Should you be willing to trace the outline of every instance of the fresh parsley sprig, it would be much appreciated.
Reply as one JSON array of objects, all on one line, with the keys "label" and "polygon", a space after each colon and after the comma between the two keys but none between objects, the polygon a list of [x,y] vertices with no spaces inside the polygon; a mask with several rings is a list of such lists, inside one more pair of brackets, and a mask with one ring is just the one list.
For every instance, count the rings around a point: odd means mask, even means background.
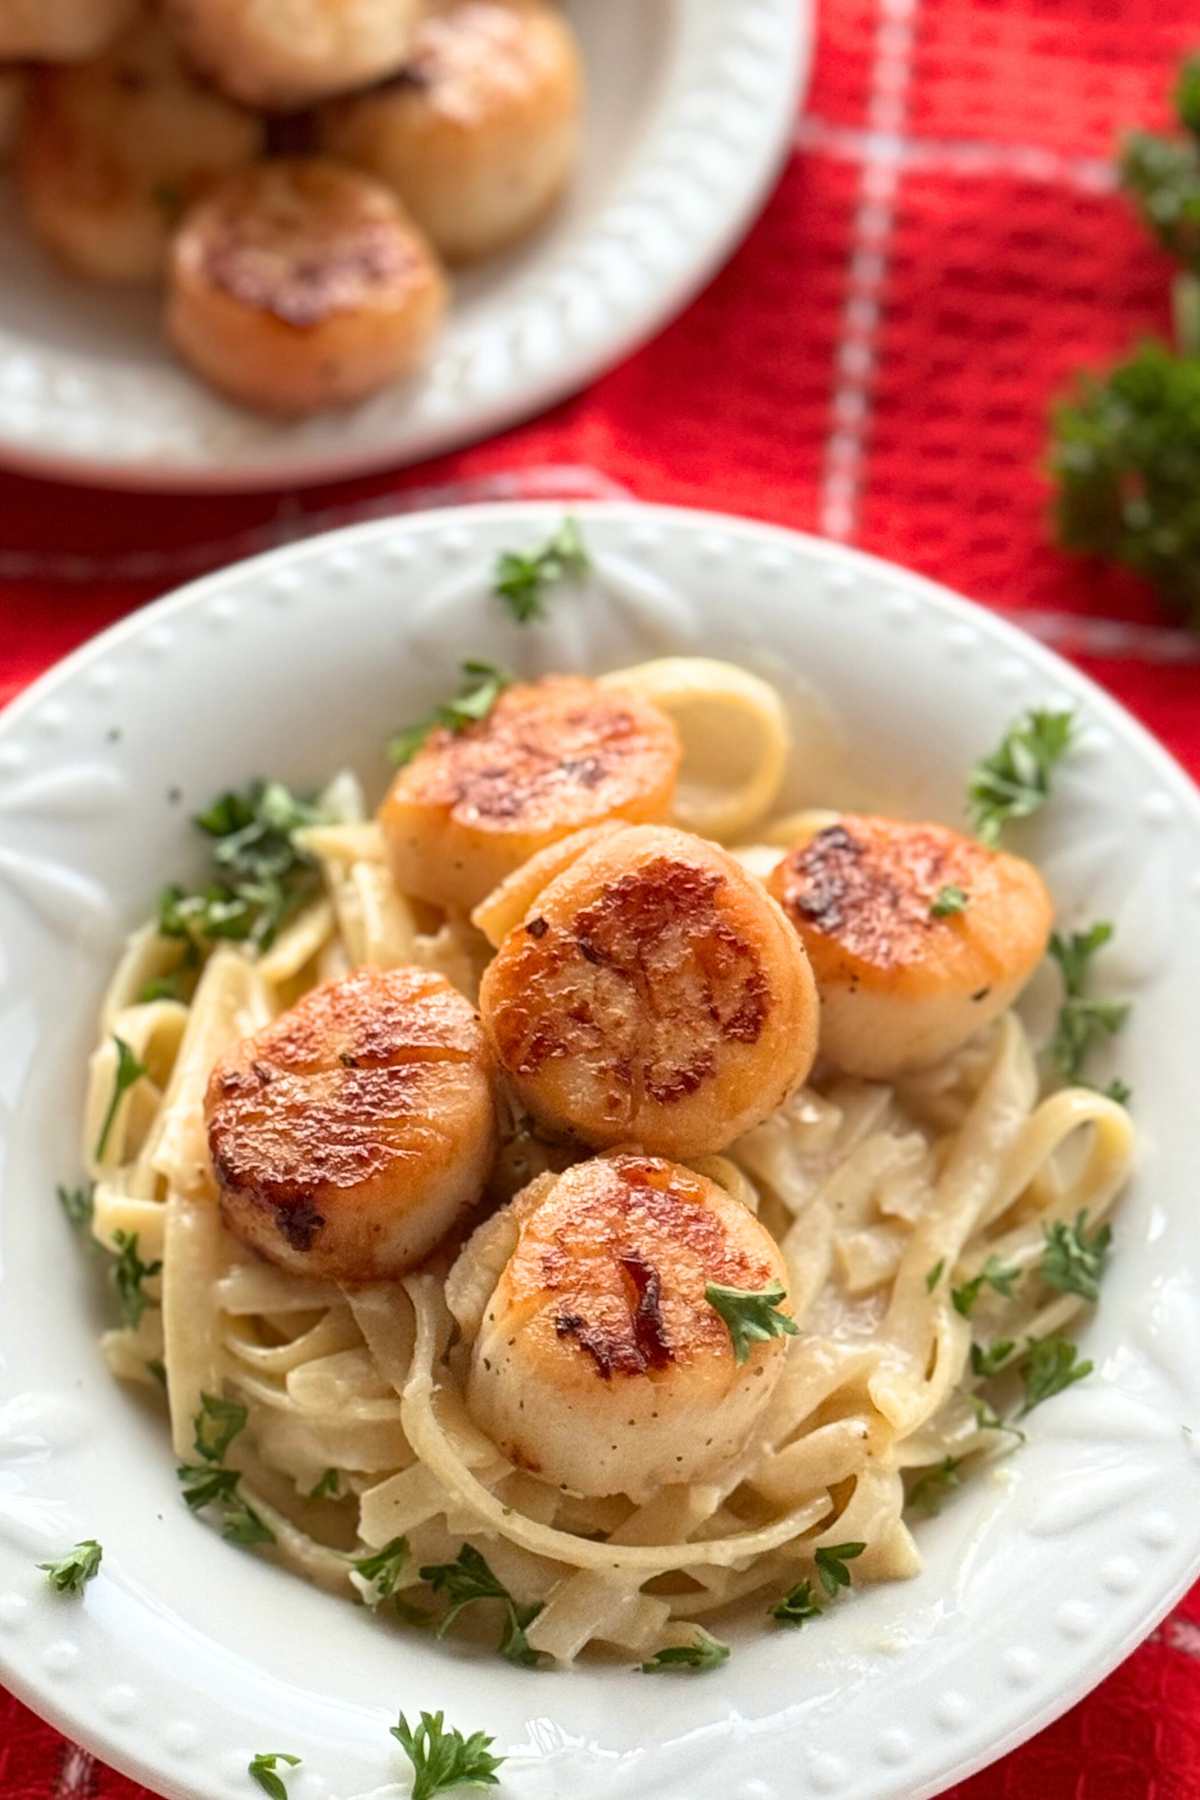
[{"label": "fresh parsley sprig", "polygon": [[866,1548],[865,1542],[849,1542],[834,1546],[821,1546],[816,1549],[815,1560],[818,1577],[827,1595],[831,1598],[836,1597],[839,1588],[850,1588],[851,1576],[846,1563],[859,1557]]},{"label": "fresh parsley sprig", "polygon": [[425,719],[394,734],[388,745],[389,758],[395,767],[403,767],[415,757],[433,731],[441,727],[457,734],[486,718],[512,678],[494,664],[477,660],[466,660],[461,665],[462,678],[458,696],[440,705]]},{"label": "fresh parsley sprig", "polygon": [[925,1278],[926,1293],[932,1294],[942,1278],[945,1267],[945,1258],[940,1258],[927,1272]]},{"label": "fresh parsley sprig", "polygon": [[714,1670],[728,1661],[731,1651],[728,1645],[713,1637],[701,1627],[696,1627],[695,1634],[690,1644],[666,1646],[640,1665],[640,1672],[652,1674],[675,1671],[706,1672]]},{"label": "fresh parsley sprig", "polygon": [[183,1497],[190,1510],[197,1513],[212,1505],[221,1507],[223,1536],[229,1541],[248,1546],[276,1542],[274,1532],[240,1493],[240,1472],[223,1465],[221,1460],[246,1423],[248,1411],[242,1406],[202,1392],[201,1409],[193,1418],[195,1451],[203,1460],[198,1464],[179,1464],[176,1473],[181,1485]]},{"label": "fresh parsley sprig", "polygon": [[338,1468],[331,1467],[326,1469],[306,1497],[310,1499],[341,1498],[341,1474]]},{"label": "fresh parsley sprig", "polygon": [[779,1310],[787,1295],[781,1284],[775,1283],[762,1290],[746,1290],[711,1282],[705,1288],[705,1298],[728,1327],[736,1364],[744,1364],[749,1358],[752,1342],[767,1341],[786,1335],[798,1336],[798,1326],[790,1315]]},{"label": "fresh parsley sprig", "polygon": [[141,1260],[138,1249],[138,1233],[129,1233],[117,1228],[113,1233],[112,1241],[116,1247],[116,1255],[110,1271],[124,1323],[131,1328],[136,1329],[150,1301],[143,1290],[144,1281],[159,1274],[163,1266],[161,1259],[146,1263]]},{"label": "fresh parsley sprig", "polygon": [[988,1347],[973,1342],[970,1349],[970,1359],[972,1372],[983,1379],[992,1378],[1006,1364],[1016,1347],[1014,1340],[995,1339]]},{"label": "fresh parsley sprig", "polygon": [[506,1758],[491,1754],[492,1737],[478,1731],[466,1739],[457,1729],[445,1727],[443,1712],[433,1714],[421,1712],[419,1725],[413,1730],[403,1712],[390,1732],[401,1744],[413,1768],[412,1800],[432,1800],[433,1796],[460,1786],[488,1787],[498,1785],[496,1773]]},{"label": "fresh parsley sprig", "polygon": [[1106,1002],[1089,998],[1086,991],[1091,975],[1092,958],[1113,939],[1113,926],[1107,921],[1098,921],[1086,930],[1065,936],[1054,932],[1050,944],[1050,955],[1060,968],[1065,993],[1050,1048],[1051,1059],[1060,1074],[1069,1082],[1080,1079],[1089,1054],[1101,1041],[1118,1033],[1125,1023],[1131,1007],[1125,1002]]},{"label": "fresh parsley sprig", "polygon": [[201,1394],[201,1410],[194,1416],[194,1446],[197,1454],[209,1463],[220,1463],[233,1441],[246,1426],[248,1415],[247,1408],[239,1403],[206,1393]]},{"label": "fresh parsley sprig", "polygon": [[979,1395],[972,1395],[971,1402],[977,1425],[982,1430],[991,1430],[1014,1436],[1020,1442],[1026,1441],[1026,1434],[1007,1420],[1001,1417],[991,1405]]},{"label": "fresh parsley sprig", "polygon": [[975,765],[968,783],[968,811],[972,829],[983,843],[995,846],[1006,823],[1028,817],[1044,805],[1050,793],[1052,771],[1071,746],[1074,728],[1074,712],[1033,709],[1011,727],[996,750]]},{"label": "fresh parsley sprig", "polygon": [[140,1079],[148,1074],[148,1069],[139,1059],[126,1041],[117,1034],[113,1034],[112,1041],[116,1048],[117,1058],[113,1089],[97,1140],[93,1158],[98,1162],[102,1160],[122,1096]]},{"label": "fresh parsley sprig", "polygon": [[36,1567],[46,1572],[48,1582],[57,1592],[78,1595],[99,1570],[103,1553],[101,1545],[95,1540],[82,1540],[65,1556],[55,1561],[39,1563]]},{"label": "fresh parsley sprig", "polygon": [[435,1592],[444,1594],[450,1603],[437,1626],[438,1637],[444,1636],[466,1607],[483,1600],[499,1601],[504,1609],[504,1623],[498,1649],[506,1659],[520,1667],[538,1667],[541,1656],[529,1646],[525,1633],[541,1610],[541,1604],[519,1605],[498,1579],[481,1553],[468,1544],[464,1544],[455,1563],[421,1566],[420,1577],[431,1585]]},{"label": "fresh parsley sprig", "polygon": [[279,1762],[295,1768],[303,1759],[288,1753],[257,1753],[248,1764],[248,1773],[272,1800],[287,1800],[287,1791],[281,1776],[275,1772]]},{"label": "fresh parsley sprig", "polygon": [[577,520],[568,516],[544,545],[532,554],[507,551],[498,556],[493,579],[494,592],[506,604],[514,619],[523,624],[543,618],[546,613],[545,598],[547,589],[570,579],[577,580],[589,571],[590,563]]},{"label": "fresh parsley sprig", "polygon": [[86,1183],[72,1189],[62,1184],[56,1185],[56,1196],[67,1220],[74,1229],[81,1230],[90,1227],[94,1212],[94,1184]]},{"label": "fresh parsley sprig", "polygon": [[802,1580],[769,1609],[769,1616],[782,1626],[798,1628],[808,1621],[821,1616],[823,1609],[814,1599],[810,1580]]},{"label": "fresh parsley sprig", "polygon": [[969,897],[965,890],[957,884],[944,884],[938,891],[930,906],[930,916],[938,919],[951,917],[963,912],[968,905]]},{"label": "fresh parsley sprig", "polygon": [[1027,1353],[1022,1362],[1022,1371],[1025,1387],[1025,1402],[1016,1416],[1021,1419],[1043,1402],[1089,1376],[1095,1366],[1090,1360],[1080,1361],[1075,1344],[1060,1336],[1051,1336],[1041,1340],[1030,1340]]},{"label": "fresh parsley sprig", "polygon": [[367,1604],[373,1608],[392,1597],[409,1558],[409,1545],[406,1537],[400,1536],[390,1541],[377,1551],[367,1556],[352,1560],[352,1567],[361,1580],[360,1590]]},{"label": "fresh parsley sprig", "polygon": [[958,1472],[964,1459],[947,1454],[940,1462],[928,1468],[916,1479],[908,1490],[907,1503],[910,1508],[917,1508],[932,1516],[937,1515],[947,1494],[961,1485],[961,1479]]},{"label": "fresh parsley sprig", "polygon": [[983,1267],[976,1276],[952,1289],[951,1296],[954,1307],[963,1317],[969,1317],[984,1286],[988,1286],[1005,1298],[1011,1298],[1014,1284],[1020,1277],[1020,1270],[1014,1267],[1006,1267],[996,1255],[992,1254],[987,1259]]},{"label": "fresh parsley sprig", "polygon": [[1105,1271],[1112,1238],[1111,1228],[1106,1222],[1089,1234],[1087,1230],[1087,1212],[1084,1208],[1077,1215],[1073,1225],[1060,1220],[1044,1228],[1045,1246],[1039,1270],[1042,1280],[1049,1286],[1063,1292],[1076,1294],[1093,1304],[1099,1297],[1099,1283]]}]

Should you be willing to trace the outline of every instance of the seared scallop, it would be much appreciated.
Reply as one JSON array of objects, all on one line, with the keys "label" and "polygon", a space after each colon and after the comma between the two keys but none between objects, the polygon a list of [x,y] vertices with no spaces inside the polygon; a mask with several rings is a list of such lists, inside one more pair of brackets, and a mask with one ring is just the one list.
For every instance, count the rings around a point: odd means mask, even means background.
[{"label": "seared scallop", "polygon": [[717,1151],[773,1111],[810,1069],[817,1040],[817,1001],[813,978],[798,938],[760,884],[717,846],[672,828],[643,826],[623,828],[595,842],[536,895],[484,974],[480,1002],[486,1031],[518,1097],[543,1126],[598,1147],[633,1144],[655,1154],[686,1157]]},{"label": "seared scallop", "polygon": [[140,0],[2,0],[0,7],[0,60],[76,61],[100,54],[131,22],[139,11]]},{"label": "seared scallop", "polygon": [[820,1053],[849,1074],[885,1080],[942,1059],[1010,1006],[1045,954],[1053,916],[1051,899],[1038,871],[1022,858],[992,850],[945,826],[846,814],[818,830],[784,855],[767,882],[805,944],[821,996]]},{"label": "seared scallop", "polygon": [[649,821],[666,817],[672,804],[681,752],[674,726],[654,704],[578,676],[554,676],[506,688],[483,721],[457,734],[445,729],[434,732],[411,762],[398,772],[379,814],[394,879],[402,891],[439,904],[470,910],[531,856],[580,829],[614,819]]},{"label": "seared scallop", "polygon": [[228,93],[250,105],[274,109],[302,106],[329,95],[382,79],[401,65],[409,47],[421,0],[166,0],[167,18],[191,57]]},{"label": "seared scallop", "polygon": [[208,1139],[225,1222],[242,1241],[276,1264],[297,1273],[354,1282],[392,1279],[419,1262],[480,1197],[496,1143],[488,1055],[475,1011],[441,976],[424,970],[367,968],[309,991],[294,1007],[226,1055],[210,1074],[205,1105]]},{"label": "seared scallop", "polygon": [[523,236],[540,221],[562,191],[577,158],[583,81],[579,55],[570,27],[556,7],[530,0],[442,0],[418,26],[402,69],[392,80],[365,93],[331,102],[322,115],[321,136],[329,153],[368,170],[393,186],[441,253],[450,261],[464,261],[495,253]]},{"label": "seared scallop", "polygon": [[248,405],[284,414],[357,400],[413,370],[423,357],[445,310],[446,283],[427,245],[388,189],[356,172],[314,159],[266,162],[225,182],[187,215],[173,245],[169,274],[167,331],[179,354],[215,386]]},{"label": "seared scallop", "polygon": [[712,1181],[659,1157],[622,1154],[579,1163],[545,1185],[543,1198],[526,1212],[517,1196],[518,1242],[491,1295],[472,1354],[467,1392],[470,1415],[514,1463],[585,1496],[626,1493],[639,1498],[664,1484],[699,1480],[726,1467],[748,1441],[782,1370],[786,1345],[782,1336],[751,1344],[746,1361],[737,1362],[728,1325],[705,1296],[708,1283],[745,1290],[784,1292],[787,1273],[776,1243],[746,1208]]},{"label": "seared scallop", "polygon": [[25,76],[22,70],[0,68],[0,164],[6,162],[17,138],[24,96]]},{"label": "seared scallop", "polygon": [[19,189],[29,223],[40,240],[74,271],[94,279],[150,283],[161,276],[173,231],[184,208],[232,171],[245,167],[261,152],[264,124],[203,84],[184,62],[160,23],[146,18],[101,57],[83,65],[38,69],[32,80],[19,136]]}]

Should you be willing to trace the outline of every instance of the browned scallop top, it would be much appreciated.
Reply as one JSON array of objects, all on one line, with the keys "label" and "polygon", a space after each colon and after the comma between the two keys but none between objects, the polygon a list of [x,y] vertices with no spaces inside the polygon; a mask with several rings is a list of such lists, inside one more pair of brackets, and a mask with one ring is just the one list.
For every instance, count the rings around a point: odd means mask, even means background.
[{"label": "browned scallop top", "polygon": [[551,676],[534,683],[513,685],[503,692],[484,721],[460,733],[438,730],[396,779],[384,809],[391,802],[446,809],[458,824],[487,832],[560,833],[604,818],[650,793],[663,792],[668,804],[682,753],[674,726],[658,708],[632,695],[615,692],[581,677]]},{"label": "browned scallop top", "polygon": [[396,291],[427,260],[415,232],[387,190],[366,176],[315,160],[299,159],[262,165],[228,179],[195,217],[204,275],[212,286],[248,307],[268,312],[290,327],[308,330],[339,314],[393,299]]},{"label": "browned scallop top", "polygon": [[351,1190],[383,1174],[398,1159],[439,1152],[438,1108],[466,1066],[481,1067],[485,1054],[481,1028],[470,1004],[439,975],[415,969],[366,969],[311,990],[295,1007],[223,1057],[211,1072],[205,1104],[209,1146],[219,1184],[226,1190],[294,1213],[296,1248],[320,1219],[315,1214],[321,1195]]},{"label": "browned scallop top", "polygon": [[537,1327],[563,1345],[576,1346],[585,1367],[606,1381],[615,1376],[652,1374],[708,1356],[729,1356],[728,1328],[704,1296],[707,1282],[754,1289],[776,1280],[780,1267],[765,1234],[762,1252],[749,1245],[762,1228],[714,1183],[662,1158],[623,1154],[578,1165],[566,1174],[523,1224],[519,1245],[506,1270],[504,1299],[512,1322],[538,1314]]},{"label": "browned scallop top", "polygon": [[543,5],[496,3],[492,0],[457,0],[451,5],[435,6],[416,28],[411,52],[402,69],[376,90],[393,98],[407,96],[417,106],[444,121],[467,127],[477,126],[493,111],[524,95],[548,74],[558,73],[565,35],[562,25]]},{"label": "browned scallop top", "polygon": [[660,854],[630,868],[581,905],[555,903],[553,887],[544,898],[546,906],[510,935],[489,973],[490,1026],[501,1063],[518,1077],[535,1077],[547,1063],[577,1056],[607,1077],[610,1089],[609,1118],[632,1121],[646,1100],[665,1105],[690,1096],[715,1074],[722,1043],[753,1044],[762,1035],[772,994],[760,953],[728,898],[729,882],[718,868]]},{"label": "browned scallop top", "polygon": [[832,940],[844,954],[882,971],[901,968],[957,941],[966,915],[935,916],[932,909],[943,887],[960,887],[973,905],[994,889],[998,856],[964,835],[935,824],[917,824],[878,817],[846,815],[783,858],[767,885],[800,930],[812,955],[822,939]]}]

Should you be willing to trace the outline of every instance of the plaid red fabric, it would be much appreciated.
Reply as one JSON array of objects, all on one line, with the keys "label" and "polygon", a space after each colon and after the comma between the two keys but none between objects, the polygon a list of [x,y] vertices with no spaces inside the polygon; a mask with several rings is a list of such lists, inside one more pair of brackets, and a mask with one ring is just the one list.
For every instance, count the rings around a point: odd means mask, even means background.
[{"label": "plaid red fabric", "polygon": [[[1162,120],[1174,59],[1200,39],[1200,17],[1184,0],[824,0],[815,80],[785,175],[739,254],[677,323],[590,389],[540,420],[432,466],[287,497],[129,498],[0,477],[0,701],[93,632],[178,580],[287,535],[429,499],[506,493],[611,494],[743,512],[838,536],[931,574],[1015,618],[1074,658],[1152,728],[1193,772],[1200,771],[1200,641],[1170,626],[1150,595],[1129,579],[1062,558],[1047,543],[1042,455],[1047,400],[1078,363],[1102,360],[1165,320],[1168,270],[1114,191],[1110,154],[1120,127]],[[1200,1791],[1200,1588],[1094,1695],[1001,1764],[952,1790],[959,1800],[1193,1800]],[[144,1791],[99,1766],[0,1692],[0,1794],[7,1800],[128,1800]]]}]

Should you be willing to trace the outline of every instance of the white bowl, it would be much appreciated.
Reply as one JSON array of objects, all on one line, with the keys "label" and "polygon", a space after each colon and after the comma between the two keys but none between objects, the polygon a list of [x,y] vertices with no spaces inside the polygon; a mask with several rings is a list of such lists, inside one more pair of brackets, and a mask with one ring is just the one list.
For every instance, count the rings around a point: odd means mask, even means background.
[{"label": "white bowl", "polygon": [[301,423],[275,423],[223,401],[174,360],[162,338],[157,295],[78,282],[59,272],[29,237],[11,189],[0,187],[0,461],[38,473],[123,487],[174,489],[275,487],[335,479],[375,467],[412,462],[498,430],[583,386],[674,316],[719,265],[752,218],[789,144],[814,42],[809,0],[570,0],[567,7],[582,43],[589,84],[584,157],[578,176],[552,222],[519,250],[459,279],[449,321],[425,373],[351,410],[323,413]]},{"label": "white bowl", "polygon": [[[511,1800],[684,1800],[918,1800],[1013,1746],[1091,1688],[1163,1614],[1200,1568],[1200,1345],[1195,1208],[1194,1018],[1200,983],[1200,797],[1162,750],[1100,690],[1015,630],[916,576],[835,546],[740,520],[623,505],[579,508],[596,575],[585,591],[556,594],[547,623],[520,629],[488,591],[496,551],[536,543],[558,520],[557,508],[523,505],[427,514],[337,533],[237,566],[135,615],[63,663],[0,716],[0,1162],[5,1180],[0,1237],[0,1673],[17,1694],[115,1765],[167,1794],[209,1800],[256,1793],[245,1771],[252,1752],[285,1749],[305,1759],[289,1780],[293,1800],[407,1790],[407,1765],[387,1730],[399,1710],[444,1709],[451,1723],[495,1734]],[[402,1635],[221,1540],[182,1507],[164,1425],[110,1378],[95,1349],[104,1310],[86,1248],[74,1242],[54,1203],[54,1182],[74,1179],[82,1071],[99,993],[121,933],[144,914],[165,873],[188,871],[188,813],[219,788],[268,771],[304,787],[349,760],[378,793],[387,733],[454,687],[460,657],[489,656],[522,670],[601,669],[669,649],[731,657],[777,682],[792,708],[799,743],[788,796],[960,819],[964,773],[1020,709],[1039,703],[1077,707],[1082,738],[1024,843],[1045,868],[1066,919],[1112,917],[1111,985],[1137,1002],[1118,1049],[1143,1139],[1139,1172],[1116,1217],[1116,1252],[1100,1309],[1080,1338],[1098,1373],[1034,1415],[1027,1448],[972,1482],[918,1535],[928,1563],[918,1580],[859,1592],[802,1632],[737,1632],[732,1660],[712,1676],[653,1680],[615,1669],[533,1674],[461,1648]],[[81,1601],[54,1596],[34,1565],[85,1535],[104,1543],[104,1567]]]}]

